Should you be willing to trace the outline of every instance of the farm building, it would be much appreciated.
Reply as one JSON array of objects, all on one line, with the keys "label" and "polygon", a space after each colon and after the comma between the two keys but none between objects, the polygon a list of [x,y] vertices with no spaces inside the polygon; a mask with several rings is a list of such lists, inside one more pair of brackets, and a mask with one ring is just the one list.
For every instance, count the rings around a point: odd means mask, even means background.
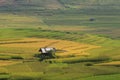
[{"label": "farm building", "polygon": [[55,54],[56,50],[55,48],[47,47],[42,47],[44,48],[40,48],[39,51],[41,53],[40,56],[41,60],[51,58],[55,58]]},{"label": "farm building", "polygon": [[39,52],[41,52],[43,54],[50,54],[51,51],[55,53],[56,51],[56,49],[54,48],[48,47],[44,47],[46,48],[40,48]]}]

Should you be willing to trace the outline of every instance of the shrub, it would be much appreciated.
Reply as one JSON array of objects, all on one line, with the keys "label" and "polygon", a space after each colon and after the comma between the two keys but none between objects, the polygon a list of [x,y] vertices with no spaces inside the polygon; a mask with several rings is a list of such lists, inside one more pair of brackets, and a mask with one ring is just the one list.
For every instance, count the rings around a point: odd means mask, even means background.
[{"label": "shrub", "polygon": [[23,59],[23,57],[19,56],[12,56],[11,59]]},{"label": "shrub", "polygon": [[39,54],[35,54],[34,57],[38,57],[39,59],[39,61],[43,61],[45,59],[49,59],[56,58],[55,52],[51,50],[52,51],[47,52],[49,53],[41,54],[43,53]]},{"label": "shrub", "polygon": [[91,63],[87,63],[84,65],[89,66],[93,66],[93,64]]}]

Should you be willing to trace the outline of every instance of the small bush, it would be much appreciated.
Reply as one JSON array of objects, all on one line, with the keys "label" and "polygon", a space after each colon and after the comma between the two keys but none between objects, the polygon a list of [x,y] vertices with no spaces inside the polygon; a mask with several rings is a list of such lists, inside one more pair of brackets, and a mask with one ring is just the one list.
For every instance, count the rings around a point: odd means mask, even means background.
[{"label": "small bush", "polygon": [[89,66],[93,66],[93,64],[91,63],[87,63],[84,65]]},{"label": "small bush", "polygon": [[23,59],[23,57],[19,56],[12,56],[11,59]]},{"label": "small bush", "polygon": [[35,54],[34,57],[40,58],[41,54]]}]

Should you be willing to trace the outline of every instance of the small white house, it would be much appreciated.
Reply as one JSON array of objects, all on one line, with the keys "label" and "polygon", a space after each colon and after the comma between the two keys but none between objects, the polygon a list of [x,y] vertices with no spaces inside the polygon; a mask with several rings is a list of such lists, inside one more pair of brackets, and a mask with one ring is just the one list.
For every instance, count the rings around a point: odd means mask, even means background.
[{"label": "small white house", "polygon": [[42,47],[44,48],[40,48],[39,52],[41,52],[43,54],[49,54],[52,50],[52,52],[56,52],[56,49],[51,47]]}]

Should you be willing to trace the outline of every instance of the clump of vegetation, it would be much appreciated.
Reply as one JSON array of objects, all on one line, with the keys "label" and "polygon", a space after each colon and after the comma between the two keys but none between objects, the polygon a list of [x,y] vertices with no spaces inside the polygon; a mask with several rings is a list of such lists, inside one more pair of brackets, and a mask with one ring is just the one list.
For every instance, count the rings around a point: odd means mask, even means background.
[{"label": "clump of vegetation", "polygon": [[[55,52],[51,50],[52,51],[50,51],[46,54],[41,54],[39,55],[40,61],[43,61],[45,59],[49,59],[56,58]],[[51,64],[51,61],[50,62]]]},{"label": "clump of vegetation", "polygon": [[43,61],[45,59],[51,59],[56,58],[55,52],[51,50],[49,51],[47,52],[49,53],[44,53],[36,54],[33,56],[39,58],[40,61]]},{"label": "clump of vegetation", "polygon": [[11,59],[25,59],[23,57],[19,56],[12,56]]},{"label": "clump of vegetation", "polygon": [[84,65],[89,66],[93,66],[93,63],[87,63]]}]

